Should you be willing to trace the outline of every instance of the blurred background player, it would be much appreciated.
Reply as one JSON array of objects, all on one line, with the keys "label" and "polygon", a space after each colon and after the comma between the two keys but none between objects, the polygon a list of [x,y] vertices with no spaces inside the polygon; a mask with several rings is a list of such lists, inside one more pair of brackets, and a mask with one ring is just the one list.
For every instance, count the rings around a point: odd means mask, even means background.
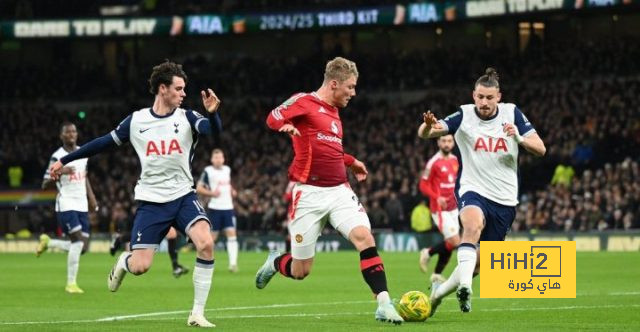
[{"label": "blurred background player", "polygon": [[404,321],[398,314],[390,300],[384,267],[371,232],[369,219],[364,208],[349,185],[345,166],[349,167],[359,181],[364,181],[368,173],[364,164],[344,152],[342,144],[343,131],[339,113],[339,108],[344,108],[355,94],[358,73],[355,63],[344,58],[337,57],[327,63],[322,86],[316,92],[296,94],[268,114],[267,124],[271,129],[291,135],[294,149],[294,159],[289,169],[289,179],[294,181],[291,222],[289,228],[291,239],[291,253],[272,252],[256,274],[256,288],[263,289],[277,271],[284,276],[299,280],[304,279],[311,271],[317,240],[327,221],[360,251],[360,267],[364,278],[377,299],[379,305],[374,317],[378,320],[400,324]]},{"label": "blurred background player", "polygon": [[222,150],[215,148],[211,154],[211,165],[205,168],[197,184],[197,193],[209,199],[207,206],[207,213],[211,222],[211,230],[214,243],[214,246],[221,230],[224,230],[229,261],[229,271],[234,273],[238,271],[238,244],[236,232],[236,219],[233,204],[233,199],[237,194],[231,183],[231,170],[229,166],[225,165],[225,158]]},{"label": "blurred background player", "polygon": [[122,203],[118,202],[113,205],[112,210],[110,227],[114,232],[112,235],[112,239],[109,251],[111,256],[114,256],[118,250],[130,251],[130,246],[131,230],[133,227],[133,220],[126,211]]},{"label": "blurred background player", "polygon": [[475,82],[473,93],[474,104],[461,105],[459,110],[439,122],[431,112],[425,113],[417,135],[422,138],[439,137],[446,134],[453,134],[460,151],[462,169],[458,188],[460,215],[463,231],[461,242],[458,248],[458,265],[447,281],[431,290],[432,315],[444,296],[457,289],[456,293],[462,313],[471,311],[472,280],[477,261],[477,244],[481,241],[503,241],[515,218],[518,201],[518,154],[520,145],[536,156],[543,156],[546,151],[545,145],[532,125],[516,105],[509,103],[500,103],[501,97],[497,72],[492,68],[487,68],[484,75]]},{"label": "blurred background player", "polygon": [[459,245],[460,241],[457,203],[454,192],[459,166],[457,157],[452,152],[455,145],[453,135],[444,135],[439,137],[437,142],[439,150],[427,163],[422,177],[419,184],[420,192],[429,198],[432,218],[445,240],[430,248],[425,248],[420,251],[419,265],[423,272],[427,273],[429,260],[434,255],[438,255],[438,261],[431,277],[431,283],[441,283],[446,281],[441,275],[451,256],[451,251]]},{"label": "blurred background player", "polygon": [[178,260],[178,255],[177,244],[179,235],[175,228],[172,226],[166,236],[168,253],[171,261],[173,277],[178,278],[184,274],[188,274],[190,270],[188,268],[181,265]]},{"label": "blurred background player", "polygon": [[[88,218],[88,210],[95,211],[99,208],[87,175],[87,158],[82,158],[74,161],[61,168],[59,177],[52,177],[47,167],[41,188],[46,189],[56,188],[58,192],[56,199],[55,209],[59,226],[70,240],[51,239],[46,234],[42,234],[35,253],[38,257],[49,248],[56,248],[68,251],[67,266],[67,284],[64,290],[69,293],[84,293],[82,289],[78,287],[76,281],[79,268],[80,255],[85,253],[88,249],[89,244],[90,228]],[[63,146],[56,150],[51,157],[49,166],[58,161],[63,157],[78,149],[77,142],[78,133],[74,124],[69,122],[65,122],[61,125],[60,136]]]},{"label": "blurred background player", "polygon": [[193,187],[194,183],[191,173],[191,156],[199,135],[210,135],[212,131],[221,129],[220,119],[216,112],[220,101],[211,89],[201,92],[202,102],[209,115],[208,119],[196,112],[180,108],[185,92],[187,77],[181,65],[168,61],[154,67],[149,81],[150,91],[155,97],[152,107],[138,110],[123,120],[115,130],[90,142],[81,148],[55,162],[50,168],[52,178],[57,178],[64,165],[74,160],[89,157],[110,147],[130,141],[138,155],[141,167],[141,174],[135,189],[135,198],[138,202],[131,238],[132,252],[122,252],[108,276],[108,287],[113,292],[117,291],[127,272],[137,275],[146,273],[151,266],[155,252],[171,227],[175,227],[188,236],[197,249],[197,259],[193,274],[194,294],[194,304],[187,321],[188,326],[215,327],[204,316],[204,309],[211,285],[214,265],[213,246],[209,222],[204,209],[199,203]]}]

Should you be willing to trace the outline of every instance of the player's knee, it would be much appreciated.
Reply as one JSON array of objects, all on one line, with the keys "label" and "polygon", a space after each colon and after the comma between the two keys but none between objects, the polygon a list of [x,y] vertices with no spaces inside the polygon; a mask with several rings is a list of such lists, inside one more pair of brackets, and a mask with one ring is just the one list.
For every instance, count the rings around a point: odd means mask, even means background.
[{"label": "player's knee", "polygon": [[297,264],[292,264],[291,269],[291,274],[292,278],[297,280],[301,280],[305,278],[310,274],[311,270],[311,264],[308,262],[302,262],[298,261]]},{"label": "player's knee", "polygon": [[362,250],[375,245],[375,241],[371,233],[368,228],[362,227],[355,227],[351,232],[349,237],[351,241],[358,250]]},{"label": "player's knee", "polygon": [[203,237],[198,239],[194,241],[194,244],[199,252],[212,252],[214,242],[211,236],[205,236]]},{"label": "player's knee", "polygon": [[448,238],[446,241],[449,245],[451,248],[455,248],[460,245],[460,240],[459,236],[453,236],[455,237]]},{"label": "player's knee", "polygon": [[292,277],[297,280],[302,280],[307,277],[310,273],[311,272],[307,269],[302,269],[298,271],[292,271]]},{"label": "player's knee", "polygon": [[475,236],[479,236],[481,232],[483,227],[482,223],[473,222],[469,222],[464,225],[463,231],[463,235]]},{"label": "player's knee", "polygon": [[131,260],[130,259],[128,266],[130,272],[135,275],[140,275],[145,273],[148,272],[151,266],[151,262],[141,261],[143,262],[131,262]]}]

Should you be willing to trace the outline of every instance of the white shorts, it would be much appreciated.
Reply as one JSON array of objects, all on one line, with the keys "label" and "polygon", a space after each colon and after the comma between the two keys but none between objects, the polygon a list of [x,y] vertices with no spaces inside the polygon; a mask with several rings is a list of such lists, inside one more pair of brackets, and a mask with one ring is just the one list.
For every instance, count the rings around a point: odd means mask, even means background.
[{"label": "white shorts", "polygon": [[307,259],[315,256],[316,243],[327,221],[348,240],[351,231],[358,226],[364,226],[370,229],[370,223],[366,212],[353,191],[346,183],[335,187],[321,187],[297,183],[294,187],[292,192],[291,221],[288,226],[291,242],[291,256],[296,259]]},{"label": "white shorts", "polygon": [[432,219],[445,239],[447,239],[456,235],[459,235],[459,230],[460,228],[458,218],[459,213],[457,209],[449,211],[443,211],[436,213],[432,213]]}]

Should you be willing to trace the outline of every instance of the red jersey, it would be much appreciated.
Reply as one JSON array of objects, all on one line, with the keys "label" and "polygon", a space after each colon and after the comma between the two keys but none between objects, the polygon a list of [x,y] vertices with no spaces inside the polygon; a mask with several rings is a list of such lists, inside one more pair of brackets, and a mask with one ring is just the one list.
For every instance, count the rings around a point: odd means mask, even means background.
[{"label": "red jersey", "polygon": [[432,212],[442,211],[437,202],[437,197],[444,197],[447,201],[447,205],[444,211],[451,211],[457,209],[457,204],[454,193],[457,174],[459,168],[459,164],[456,155],[450,154],[446,159],[440,151],[427,162],[423,176],[420,182],[420,189],[422,193],[430,198],[430,208]]},{"label": "red jersey", "polygon": [[342,145],[343,131],[338,109],[321,100],[316,93],[299,93],[294,95],[281,105],[270,112],[267,118],[267,125],[274,130],[279,130],[284,124],[291,124],[297,128],[301,135],[292,137],[294,153],[294,159],[289,168],[289,180],[322,187],[336,186],[347,182],[346,167],[353,163],[353,157],[344,153]]}]

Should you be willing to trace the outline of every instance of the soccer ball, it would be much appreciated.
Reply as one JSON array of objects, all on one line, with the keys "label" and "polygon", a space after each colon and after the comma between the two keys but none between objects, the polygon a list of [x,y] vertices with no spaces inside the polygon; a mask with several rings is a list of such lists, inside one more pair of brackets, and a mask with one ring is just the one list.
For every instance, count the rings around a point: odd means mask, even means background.
[{"label": "soccer ball", "polygon": [[398,312],[403,319],[408,322],[420,322],[424,321],[429,317],[431,310],[431,305],[428,296],[419,291],[409,291],[402,296],[397,306]]}]

